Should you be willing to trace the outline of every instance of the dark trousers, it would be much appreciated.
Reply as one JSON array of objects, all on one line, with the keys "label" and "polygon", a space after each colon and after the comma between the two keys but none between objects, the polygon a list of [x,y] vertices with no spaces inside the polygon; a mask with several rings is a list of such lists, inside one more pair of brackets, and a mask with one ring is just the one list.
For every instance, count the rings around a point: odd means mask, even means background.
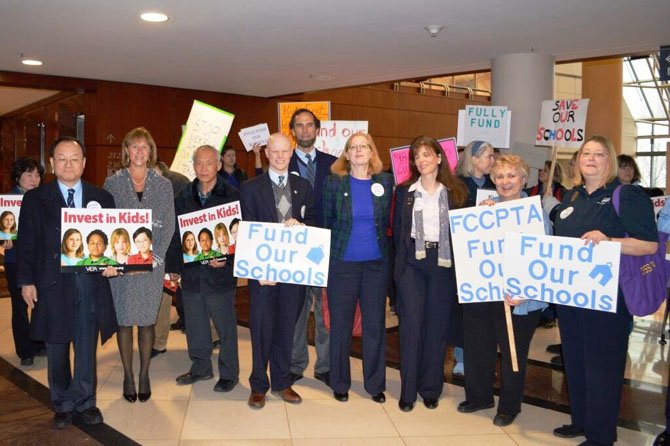
[{"label": "dark trousers", "polygon": [[[261,286],[258,281],[249,280],[250,302],[249,324],[252,347],[252,370],[249,380],[252,391],[258,393],[266,393],[270,387],[274,391],[280,391],[290,387],[292,383],[290,376],[290,365],[296,321],[303,307],[305,299],[305,288],[299,285],[279,283],[273,286]],[[270,367],[270,381],[267,374],[268,362]]]},{"label": "dark trousers", "polygon": [[625,306],[623,296],[619,293],[616,314],[559,305],[558,312],[563,357],[568,387],[572,423],[584,430],[587,440],[599,443],[610,444],[616,441],[617,435],[616,430],[622,389],[628,342],[629,328],[632,318]]},{"label": "dark trousers", "polygon": [[401,400],[412,404],[417,400],[417,391],[423,399],[439,399],[442,392],[444,381],[444,364],[446,349],[447,330],[452,321],[454,311],[457,306],[456,285],[454,268],[437,267],[437,249],[427,249],[427,258],[407,264],[401,276],[397,278],[398,290],[398,306],[400,349]]},{"label": "dark trousers", "polygon": [[195,375],[209,375],[213,373],[211,360],[212,348],[212,336],[210,326],[210,319],[212,320],[221,342],[218,357],[218,364],[219,378],[236,381],[239,379],[239,367],[237,333],[237,322],[235,304],[235,289],[209,293],[195,292],[183,290],[182,295],[185,314],[185,327],[188,351],[192,363],[190,372]]},{"label": "dark trousers", "polygon": [[[73,291],[75,302],[74,334],[72,343],[54,343],[46,342],[46,347],[48,363],[48,379],[51,398],[56,412],[68,412],[73,411],[82,412],[96,405],[96,354],[98,331],[96,324],[95,297],[90,290],[84,286],[85,281],[77,277],[75,281],[75,290]],[[70,368],[70,344],[72,344],[74,351],[74,374]]]},{"label": "dark trousers", "polygon": [[497,348],[500,348],[502,358],[501,365],[501,382],[500,397],[497,412],[506,415],[514,415],[520,412],[523,395],[527,359],[531,341],[541,315],[541,310],[533,311],[526,315],[512,315],[512,320],[519,372],[513,372],[505,317],[504,302],[463,304],[464,342],[465,390],[466,400],[474,404],[484,404],[493,403],[493,386],[495,379],[495,367],[497,359]]},{"label": "dark trousers", "polygon": [[183,291],[181,287],[177,287],[177,289],[175,295],[175,307],[178,315],[178,319],[182,321],[183,322],[185,322],[185,313],[183,299]]},{"label": "dark trousers", "polygon": [[13,337],[16,353],[21,359],[32,358],[38,352],[44,348],[43,342],[34,342],[29,339],[29,328],[28,307],[21,295],[20,289],[17,286],[17,281],[16,276],[17,272],[15,263],[5,263],[4,265],[8,288],[11,297],[12,317],[12,329]]},{"label": "dark trousers", "polygon": [[362,321],[362,352],[364,387],[369,394],[375,395],[385,390],[385,311],[389,266],[387,258],[371,261],[351,262],[331,258],[328,285],[328,298],[331,327],[330,354],[330,385],[334,392],[343,393],[347,392],[351,386],[350,355],[353,325],[356,305],[360,301]]}]

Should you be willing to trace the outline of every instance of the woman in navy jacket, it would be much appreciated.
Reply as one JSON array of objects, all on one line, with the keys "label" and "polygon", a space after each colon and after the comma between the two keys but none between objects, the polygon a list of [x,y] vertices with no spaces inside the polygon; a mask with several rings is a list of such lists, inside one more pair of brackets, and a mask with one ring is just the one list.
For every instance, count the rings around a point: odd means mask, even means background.
[{"label": "woman in navy jacket", "polygon": [[445,349],[447,344],[460,344],[462,318],[457,300],[456,283],[450,243],[448,209],[463,206],[468,196],[466,186],[451,173],[447,160],[436,140],[429,137],[420,137],[413,142],[410,148],[409,163],[411,178],[396,189],[393,230],[396,253],[394,276],[398,291],[398,308],[400,343],[400,372],[402,385],[399,405],[400,409],[407,412],[412,410],[418,394],[422,396],[424,405],[430,409],[436,408],[443,389]]}]

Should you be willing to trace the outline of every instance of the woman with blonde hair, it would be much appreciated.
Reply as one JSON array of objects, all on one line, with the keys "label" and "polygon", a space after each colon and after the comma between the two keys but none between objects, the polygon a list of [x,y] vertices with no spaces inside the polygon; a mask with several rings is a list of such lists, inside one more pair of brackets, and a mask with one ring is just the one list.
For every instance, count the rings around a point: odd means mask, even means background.
[{"label": "woman with blonde hair", "polygon": [[364,388],[376,403],[385,402],[385,306],[389,267],[386,231],[389,226],[391,201],[393,192],[393,180],[390,174],[382,172],[382,164],[372,137],[364,133],[356,133],[347,140],[344,151],[331,167],[332,174],[326,179],[323,196],[324,227],[331,229],[331,250],[328,289],[331,322],[330,345],[330,385],[337,401],[347,401],[351,380],[349,356],[356,303],[360,303],[363,331],[362,339],[363,349]]},{"label": "woman with blonde hair", "polygon": [[[561,305],[557,306],[564,364],[570,401],[571,423],[554,429],[554,435],[568,438],[585,436],[587,441],[581,444],[613,444],[617,438],[617,425],[630,328],[632,317],[628,310],[620,287],[614,313]],[[614,241],[621,244],[621,253],[636,256],[651,254],[658,249],[658,235],[651,201],[641,188],[633,185],[622,185],[617,176],[617,158],[612,142],[604,136],[592,136],[583,143],[579,151],[575,172],[577,184],[563,199],[562,203],[553,211],[555,235],[576,238],[595,245],[603,241]],[[613,196],[618,187],[619,193],[619,213],[614,209]]]},{"label": "woman with blonde hair", "polygon": [[[172,185],[168,179],[158,174],[154,168],[157,158],[156,143],[148,130],[142,126],[129,131],[122,144],[121,160],[123,168],[105,180],[104,188],[113,195],[117,208],[128,209],[152,209],[152,252],[153,270],[125,274],[110,281],[119,327],[117,340],[124,370],[123,397],[129,402],[134,403],[138,398],[142,403],[151,397],[151,387],[149,377],[149,368],[155,336],[155,325],[161,301],[164,273],[164,258],[174,232],[175,218]],[[133,352],[133,326],[138,326],[138,343],[140,358],[139,387],[136,391],[132,364]]]},{"label": "woman with blonde hair", "polygon": [[214,238],[216,242],[217,246],[217,250],[223,255],[229,254],[230,237],[225,223],[220,222],[215,226],[214,231]]}]

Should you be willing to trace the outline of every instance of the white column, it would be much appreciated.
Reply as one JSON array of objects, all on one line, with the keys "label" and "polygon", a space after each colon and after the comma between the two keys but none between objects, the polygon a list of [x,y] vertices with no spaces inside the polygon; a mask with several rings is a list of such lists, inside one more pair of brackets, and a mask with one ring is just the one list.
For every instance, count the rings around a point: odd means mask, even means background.
[{"label": "white column", "polygon": [[511,151],[523,157],[532,167],[541,168],[545,159],[550,158],[550,151],[540,146],[534,146],[534,137],[539,121],[541,105],[541,101],[553,99],[554,67],[554,59],[551,55],[532,53],[505,54],[491,60],[492,83],[492,105],[508,106],[512,113],[511,124]]}]

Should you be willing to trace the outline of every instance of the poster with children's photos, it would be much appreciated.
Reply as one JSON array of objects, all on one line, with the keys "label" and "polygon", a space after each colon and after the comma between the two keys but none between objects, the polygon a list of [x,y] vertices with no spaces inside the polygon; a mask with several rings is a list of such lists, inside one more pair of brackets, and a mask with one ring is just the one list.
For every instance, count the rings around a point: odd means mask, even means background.
[{"label": "poster with children's photos", "polygon": [[7,241],[16,240],[17,238],[20,208],[22,201],[22,196],[17,194],[13,195],[8,194],[4,195],[0,195],[0,245],[5,245]]},{"label": "poster with children's photos", "polygon": [[153,269],[152,234],[152,211],[147,209],[62,208],[61,213],[61,271],[65,273],[84,272],[99,272],[112,265],[120,272],[139,271],[149,271]]},{"label": "poster with children's photos", "polygon": [[238,225],[241,220],[241,210],[239,201],[233,202],[177,216],[182,244],[183,260],[185,264],[208,264],[215,259],[226,259],[235,252]]}]

